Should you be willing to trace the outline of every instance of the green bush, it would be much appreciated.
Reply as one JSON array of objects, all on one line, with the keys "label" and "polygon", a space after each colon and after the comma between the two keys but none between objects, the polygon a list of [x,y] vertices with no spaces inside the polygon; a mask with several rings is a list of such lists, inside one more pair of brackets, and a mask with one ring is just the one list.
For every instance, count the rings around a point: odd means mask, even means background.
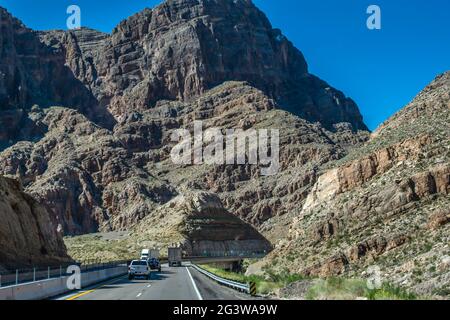
[{"label": "green bush", "polygon": [[398,287],[396,287],[390,284],[384,284],[380,289],[368,290],[367,298],[371,300],[416,300],[417,296],[416,295]]},{"label": "green bush", "polygon": [[331,277],[324,280],[317,280],[316,284],[311,287],[308,292],[306,298],[309,300],[325,299],[338,300],[353,300],[359,298],[365,298],[371,300],[414,300],[418,298],[414,294],[410,293],[403,289],[389,284],[383,284],[381,288],[377,289],[368,289],[366,281],[359,279],[347,279],[339,277]]},{"label": "green bush", "polygon": [[[314,283],[307,292],[306,299],[311,300],[325,299],[332,300],[353,300],[359,298],[365,298],[371,300],[416,300],[417,296],[405,290],[390,284],[383,284],[381,288],[372,290],[367,287],[367,281],[360,279],[348,279],[340,277],[332,277],[325,279],[314,279]],[[297,281],[308,280],[312,279],[299,274],[291,274],[287,269],[280,272],[276,272],[269,268],[264,268],[264,275],[255,275],[247,276],[241,273],[230,272],[225,270],[208,265],[200,266],[208,271],[226,279],[232,280],[244,283],[255,282],[257,287],[258,294],[269,294],[273,293],[277,290]]]}]

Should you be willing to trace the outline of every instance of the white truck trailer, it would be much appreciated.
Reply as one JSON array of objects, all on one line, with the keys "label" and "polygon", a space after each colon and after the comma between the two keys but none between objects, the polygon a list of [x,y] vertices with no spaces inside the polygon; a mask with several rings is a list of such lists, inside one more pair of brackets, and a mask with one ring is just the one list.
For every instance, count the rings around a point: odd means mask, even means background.
[{"label": "white truck trailer", "polygon": [[174,267],[178,267],[182,265],[182,248],[176,247],[169,247],[168,250],[168,260],[169,266]]},{"label": "white truck trailer", "polygon": [[158,249],[142,249],[141,254],[140,260],[148,260],[153,258],[158,259],[159,259],[159,257],[160,253]]}]

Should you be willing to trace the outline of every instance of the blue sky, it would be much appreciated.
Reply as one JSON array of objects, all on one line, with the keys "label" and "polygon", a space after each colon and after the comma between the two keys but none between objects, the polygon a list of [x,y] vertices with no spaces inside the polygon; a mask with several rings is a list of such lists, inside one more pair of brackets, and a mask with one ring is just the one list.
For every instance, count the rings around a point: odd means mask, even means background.
[{"label": "blue sky", "polygon": [[[267,14],[274,27],[279,28],[304,54],[312,72],[353,98],[358,104],[369,128],[374,129],[396,111],[407,103],[438,74],[450,69],[450,0],[322,0],[318,1],[302,0],[254,0],[255,4]],[[82,11],[82,25],[108,32],[121,20],[146,7],[152,7],[162,1],[151,0],[0,0],[0,6],[5,7],[32,29],[64,29],[66,24],[66,10],[69,5],[76,4],[80,6]],[[366,29],[366,8],[372,4],[380,5],[382,12],[382,29],[374,31]]]}]

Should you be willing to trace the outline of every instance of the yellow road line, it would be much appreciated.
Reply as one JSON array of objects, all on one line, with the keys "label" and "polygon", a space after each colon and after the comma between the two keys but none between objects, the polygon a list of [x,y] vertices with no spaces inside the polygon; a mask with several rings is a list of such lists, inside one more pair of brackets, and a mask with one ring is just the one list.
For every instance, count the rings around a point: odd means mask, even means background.
[{"label": "yellow road line", "polygon": [[88,290],[90,291],[86,291],[71,297],[65,300],[68,300],[66,301],[73,300],[74,300],[78,298],[93,292],[95,290]]},{"label": "yellow road line", "polygon": [[125,278],[125,276],[123,276],[119,278],[106,283],[100,285],[90,290],[84,291],[76,295],[70,297],[64,300],[69,301],[74,300],[79,298],[83,296],[91,293],[98,289],[99,289],[108,285],[110,285],[119,281]]}]

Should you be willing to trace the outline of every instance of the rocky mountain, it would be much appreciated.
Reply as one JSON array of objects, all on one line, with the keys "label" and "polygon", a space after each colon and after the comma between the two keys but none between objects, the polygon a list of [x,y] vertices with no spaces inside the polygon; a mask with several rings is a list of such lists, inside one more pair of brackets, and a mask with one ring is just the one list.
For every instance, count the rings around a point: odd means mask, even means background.
[{"label": "rocky mountain", "polygon": [[[224,83],[191,103],[165,101],[145,112],[135,113],[117,125],[112,132],[96,125],[75,110],[57,107],[36,110],[30,114],[49,131],[37,142],[20,142],[0,154],[2,175],[17,177],[26,186],[26,190],[42,201],[54,213],[55,223],[60,224],[67,234],[80,234],[98,231],[125,230],[177,195],[182,186],[200,190],[209,190],[218,193],[228,208],[237,215],[257,226],[277,215],[283,216],[300,201],[305,198],[316,176],[317,168],[328,161],[345,155],[347,144],[356,143],[360,138],[347,127],[340,128],[340,134],[328,132],[318,124],[312,124],[283,111],[274,109],[274,102],[258,90],[243,83]],[[288,123],[290,128],[280,133],[281,146],[280,155],[281,175],[261,178],[258,166],[218,166],[204,165],[186,166],[174,165],[169,155],[174,143],[169,139],[173,130],[184,127],[192,129],[192,119],[198,119],[201,114],[212,115],[204,119],[204,127],[232,128],[277,128]]]},{"label": "rocky mountain", "polygon": [[247,0],[168,0],[155,8],[145,10],[121,22],[109,36],[87,29],[69,32],[50,32],[40,34],[44,42],[55,47],[57,52],[65,53],[67,62],[77,78],[87,85],[100,103],[106,106],[117,120],[134,111],[142,111],[153,107],[161,100],[177,100],[186,101],[196,97],[226,81],[245,81],[275,100],[282,108],[313,122],[318,121],[328,129],[333,129],[333,125],[343,122],[349,122],[354,130],[367,130],[356,104],[326,83],[310,74],[304,57],[282,34],[280,30],[273,29],[266,16]]},{"label": "rocky mountain", "polygon": [[268,259],[270,265],[275,264],[303,274],[323,277],[335,275],[359,276],[367,271],[369,267],[379,266],[382,280],[408,288],[425,295],[448,295],[450,284],[450,196],[450,71],[438,77],[417,96],[413,101],[374,132],[369,142],[342,159],[329,165],[330,169],[320,175],[291,227],[289,240],[281,242]]},{"label": "rocky mountain", "polygon": [[27,28],[18,20],[13,17],[4,9],[0,7],[0,146],[0,150],[20,140],[37,140],[43,135],[45,128],[40,127],[29,117],[29,113],[35,104],[44,107],[55,105],[62,105],[79,110],[91,118],[100,120],[107,115],[102,116],[103,112],[97,108],[98,103],[90,91],[75,77],[73,72],[65,63],[65,56],[57,53],[40,41],[38,34]]},{"label": "rocky mountain", "polygon": [[[212,254],[219,254],[237,252],[269,252],[273,246],[254,228],[229,212],[223,205],[216,194],[202,191],[198,192],[184,189],[180,194],[164,205],[160,206],[150,215],[143,219],[141,223],[131,228],[127,233],[110,233],[72,237],[66,238],[71,256],[79,260],[94,259],[98,258],[114,260],[128,259],[145,247],[154,248],[166,248],[174,245],[181,246],[185,254],[192,256],[200,256],[206,253]],[[160,251],[164,254],[164,250]]]},{"label": "rocky mountain", "polygon": [[[440,76],[409,104],[372,134],[368,132],[356,105],[351,99],[310,73],[304,57],[249,0],[168,0],[153,9],[147,9],[123,21],[109,34],[89,29],[37,32],[28,29],[4,9],[0,9],[0,175],[16,179],[49,213],[53,226],[68,236],[102,231],[99,239],[89,236],[69,239],[70,251],[76,258],[95,257],[101,252],[112,260],[147,246],[163,246],[176,241],[193,253],[208,249],[269,250],[271,242],[276,248],[264,261],[250,267],[250,271],[264,266],[314,276],[344,275],[358,277],[365,274],[369,266],[379,265],[383,279],[425,294],[448,294],[449,278],[449,100],[449,73]],[[260,175],[264,165],[175,164],[169,155],[175,144],[171,138],[176,129],[185,129],[193,135],[195,122],[200,120],[203,129],[216,128],[223,133],[228,129],[280,131],[279,173],[271,176]],[[126,230],[127,236],[112,242],[109,237]],[[108,252],[105,242],[113,247]]]},{"label": "rocky mountain", "polygon": [[57,234],[56,227],[52,225],[49,213],[36,201],[31,197],[23,192],[19,184],[13,180],[0,177],[0,217],[2,222],[0,225],[0,270],[11,268],[26,267],[41,265],[57,264],[61,262],[69,262],[70,260],[67,255],[65,246],[61,234]]},{"label": "rocky mountain", "polygon": [[[110,35],[91,30],[35,32],[25,29],[19,29],[46,49],[48,55],[62,60],[63,66],[95,100],[94,104],[87,102],[76,108],[69,98],[53,102],[63,107],[49,107],[45,103],[23,111],[30,126],[40,128],[40,136],[19,136],[16,140],[26,140],[15,144],[0,154],[0,174],[17,178],[27,190],[48,207],[56,224],[61,226],[67,236],[98,231],[126,230],[178,195],[181,187],[216,192],[229,211],[257,227],[270,239],[276,240],[287,231],[291,215],[305,199],[321,167],[329,161],[341,158],[351,149],[367,139],[368,133],[356,105],[341,93],[309,73],[303,55],[277,30],[273,29],[265,16],[249,1],[214,1],[170,0],[151,10],[145,10],[121,22]],[[189,166],[175,165],[170,158],[170,151],[175,144],[169,139],[174,130],[181,128],[192,130],[192,120],[202,120],[204,128],[234,129],[280,129],[280,174],[275,177],[262,177],[257,165],[213,166],[209,165]],[[21,24],[11,17],[4,21],[16,27]],[[58,83],[69,83],[62,77]],[[36,54],[37,59],[45,55]]]}]

